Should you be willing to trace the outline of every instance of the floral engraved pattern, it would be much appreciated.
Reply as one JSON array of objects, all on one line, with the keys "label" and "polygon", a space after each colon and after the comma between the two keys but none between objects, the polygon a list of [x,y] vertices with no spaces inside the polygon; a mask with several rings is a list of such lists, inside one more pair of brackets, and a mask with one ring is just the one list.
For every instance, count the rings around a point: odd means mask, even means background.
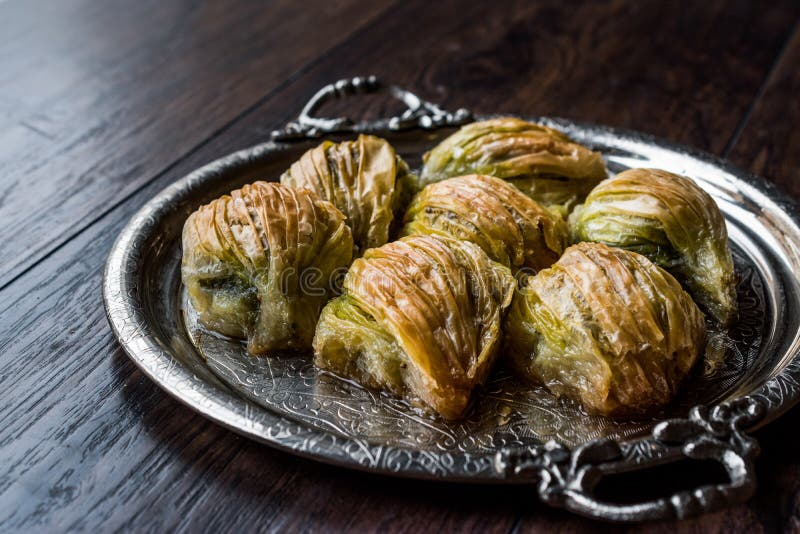
[{"label": "floral engraved pattern", "polygon": [[312,365],[310,355],[281,354],[262,357],[248,356],[241,342],[220,337],[208,332],[197,324],[195,314],[184,293],[182,300],[188,334],[211,371],[230,388],[255,404],[323,431],[397,447],[410,447],[437,452],[490,454],[502,448],[531,446],[552,440],[571,447],[602,437],[626,437],[644,434],[656,421],[685,412],[697,402],[707,402],[725,394],[735,382],[735,377],[746,373],[755,360],[763,320],[763,294],[754,283],[761,280],[737,253],[737,260],[742,270],[740,289],[741,321],[730,333],[715,332],[718,344],[710,348],[705,360],[716,358],[715,363],[698,369],[686,393],[699,392],[704,396],[692,395],[658,416],[647,420],[621,421],[583,414],[578,406],[556,399],[542,387],[533,387],[517,380],[501,369],[479,394],[475,407],[468,418],[456,423],[440,420],[414,410],[402,401],[370,391],[320,371]]}]

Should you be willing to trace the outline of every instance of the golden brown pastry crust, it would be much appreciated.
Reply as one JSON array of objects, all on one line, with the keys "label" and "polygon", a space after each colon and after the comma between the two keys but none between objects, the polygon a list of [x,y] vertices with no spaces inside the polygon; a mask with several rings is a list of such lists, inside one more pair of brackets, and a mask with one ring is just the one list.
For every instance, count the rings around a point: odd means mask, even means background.
[{"label": "golden brown pastry crust", "polygon": [[387,390],[433,410],[446,418],[461,417],[468,405],[473,389],[485,380],[499,349],[501,320],[511,300],[515,283],[509,269],[493,261],[475,244],[435,236],[411,236],[369,251],[354,262],[346,277],[344,294],[330,303],[323,311],[314,341],[315,363],[320,367],[354,379],[365,385]]},{"label": "golden brown pastry crust", "polygon": [[670,400],[704,348],[705,328],[703,316],[690,297],[673,277],[640,254],[595,243],[582,243],[569,248],[558,262],[529,279],[516,295],[505,324],[506,339],[512,363],[523,376],[543,383],[554,393],[577,399],[589,412],[605,415],[641,414]]},{"label": "golden brown pastry crust", "polygon": [[631,169],[601,183],[591,192],[584,205],[577,208],[570,218],[575,241],[594,241],[625,248],[643,254],[676,276],[704,309],[722,325],[729,325],[736,318],[736,278],[724,219],[715,201],[691,179],[658,169]]},{"label": "golden brown pastry crust", "polygon": [[404,219],[405,224],[401,235],[424,234],[437,234],[470,241],[478,245],[493,259],[516,270],[524,269],[531,275],[556,261],[566,247],[568,236],[567,227],[562,218],[525,195],[512,185],[498,178],[482,175],[469,175],[449,179],[429,185],[414,197]]},{"label": "golden brown pastry crust", "polygon": [[348,266],[352,256],[352,238],[343,216],[334,206],[306,190],[296,190],[273,183],[255,182],[204,205],[188,217],[183,230],[182,278],[204,325],[225,334],[248,338],[248,349],[252,354],[277,349],[309,349],[318,313],[331,295],[330,278],[336,270]]}]

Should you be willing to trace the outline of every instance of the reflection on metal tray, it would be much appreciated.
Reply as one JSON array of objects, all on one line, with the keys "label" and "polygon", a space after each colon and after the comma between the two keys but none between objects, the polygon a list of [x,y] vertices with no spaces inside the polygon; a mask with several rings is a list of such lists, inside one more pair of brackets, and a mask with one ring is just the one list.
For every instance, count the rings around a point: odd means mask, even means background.
[{"label": "reflection on metal tray", "polygon": [[212,372],[233,390],[252,402],[286,417],[326,432],[334,432],[344,437],[354,436],[395,447],[414,447],[435,452],[489,454],[505,447],[537,445],[553,440],[573,448],[599,437],[628,438],[639,435],[651,428],[656,421],[685,414],[690,407],[699,403],[708,404],[727,398],[739,381],[751,371],[758,355],[767,307],[761,277],[741,253],[734,252],[740,280],[738,287],[740,319],[730,331],[717,331],[709,324],[709,342],[705,356],[675,402],[661,413],[644,420],[623,420],[587,415],[575,404],[558,400],[544,388],[523,383],[501,368],[476,397],[475,405],[466,419],[453,423],[422,413],[400,400],[373,392],[319,370],[313,365],[311,355],[280,353],[258,357],[248,355],[243,342],[222,337],[209,332],[200,325],[184,290],[181,301],[190,338]]},{"label": "reflection on metal tray", "polygon": [[[202,331],[180,285],[180,235],[184,219],[200,205],[249,181],[276,178],[323,134],[338,140],[363,130],[385,136],[411,165],[419,167],[421,154],[471,117],[464,109],[451,114],[400,89],[369,78],[343,81],[325,88],[312,100],[295,123],[273,135],[277,139],[218,160],[173,184],[143,207],[122,232],[108,259],[104,281],[104,297],[110,324],[131,359],[162,388],[205,416],[246,436],[318,460],[371,471],[410,477],[482,482],[535,483],[540,499],[582,514],[619,521],[680,517],[704,512],[747,498],[755,489],[753,462],[758,447],[746,433],[778,416],[800,399],[800,289],[795,273],[800,272],[800,233],[797,207],[765,181],[749,175],[717,159],[643,135],[556,119],[535,119],[565,131],[577,141],[603,152],[612,173],[633,167],[657,167],[695,178],[715,199],[726,217],[738,275],[739,322],[727,332],[712,331],[705,357],[672,405],[648,419],[625,421],[586,416],[577,406],[555,399],[544,390],[519,383],[501,368],[492,376],[466,421],[449,423],[421,414],[397,400],[371,392],[314,369],[309,355],[247,356],[240,343]],[[717,460],[727,471],[730,481],[646,502],[629,504],[601,503],[592,492],[602,476],[686,458]],[[407,103],[409,110],[400,117],[364,123],[310,117],[326,98],[383,90]]]}]

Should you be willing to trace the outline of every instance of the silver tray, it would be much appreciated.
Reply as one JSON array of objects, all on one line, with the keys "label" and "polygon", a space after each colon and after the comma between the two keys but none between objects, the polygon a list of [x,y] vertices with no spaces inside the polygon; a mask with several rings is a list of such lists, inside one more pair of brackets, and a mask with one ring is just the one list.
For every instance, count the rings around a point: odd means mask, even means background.
[{"label": "silver tray", "polygon": [[[716,199],[727,220],[739,281],[740,320],[728,331],[713,331],[705,358],[673,404],[649,419],[617,420],[585,416],[577,406],[557,400],[544,390],[521,386],[501,367],[480,394],[469,418],[454,424],[421,415],[400,401],[369,391],[316,370],[309,355],[249,357],[240,343],[199,329],[180,282],[180,235],[185,218],[201,204],[255,179],[275,179],[322,135],[335,140],[351,137],[357,131],[385,136],[412,167],[420,166],[420,155],[473,116],[463,109],[451,114],[409,92],[371,77],[343,80],[325,87],[313,97],[296,121],[273,133],[273,140],[232,154],[202,167],[159,193],[133,217],[111,249],[104,275],[104,300],[109,322],[126,353],[160,387],[202,415],[241,434],[292,453],[342,466],[396,476],[466,482],[532,484],[543,501],[584,515],[616,521],[677,518],[703,513],[748,498],[756,488],[753,462],[759,449],[749,432],[779,416],[800,399],[800,286],[795,273],[800,272],[800,213],[794,203],[766,182],[714,157],[641,134],[554,118],[531,118],[560,129],[579,142],[603,152],[611,173],[634,167],[656,167],[693,177]],[[594,491],[603,477],[688,459],[718,462],[729,480],[641,502],[602,501]],[[321,119],[311,116],[327,99],[372,92],[387,92],[405,102],[409,109],[399,117],[356,123],[345,118]]]}]

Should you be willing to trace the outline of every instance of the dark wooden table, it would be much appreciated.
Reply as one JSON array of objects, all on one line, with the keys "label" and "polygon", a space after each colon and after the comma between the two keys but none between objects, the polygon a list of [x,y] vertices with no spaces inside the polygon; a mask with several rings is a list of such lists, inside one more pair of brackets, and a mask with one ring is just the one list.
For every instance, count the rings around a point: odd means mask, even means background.
[{"label": "dark wooden table", "polygon": [[[132,214],[156,192],[201,164],[264,139],[296,114],[306,99],[322,84],[356,74],[377,73],[449,108],[467,107],[476,111],[555,115],[640,130],[717,154],[772,180],[800,199],[800,4],[796,0],[673,2],[607,0],[580,4],[559,0],[504,2],[356,0],[281,0],[267,3],[230,0],[203,3],[189,0],[0,0],[0,421],[0,530],[284,530],[381,530],[570,531],[599,525],[538,504],[529,489],[467,486],[393,480],[316,464],[255,444],[209,422],[170,398],[138,371],[120,349],[108,327],[101,302],[102,267],[112,241]],[[756,434],[762,444],[759,493],[747,504],[696,520],[646,527],[661,531],[800,530],[800,408]],[[363,113],[380,113],[386,102],[374,101]]]}]

